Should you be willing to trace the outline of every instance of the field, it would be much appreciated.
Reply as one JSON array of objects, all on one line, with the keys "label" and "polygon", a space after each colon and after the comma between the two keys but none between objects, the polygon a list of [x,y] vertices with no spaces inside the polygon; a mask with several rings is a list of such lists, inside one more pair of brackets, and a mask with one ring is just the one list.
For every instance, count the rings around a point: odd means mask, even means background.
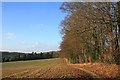
[{"label": "field", "polygon": [[114,64],[95,63],[93,64],[72,64],[68,63],[66,59],[56,58],[51,58],[53,59],[48,59],[34,60],[24,61],[8,62],[2,63],[2,76],[4,79],[9,78],[13,78],[11,79],[16,78],[14,79],[19,78],[25,78],[29,79],[34,78],[53,79],[59,78],[61,79],[65,78],[64,79],[70,78],[74,79],[83,78],[97,78],[95,77],[104,78],[115,78],[118,73],[118,67]]},{"label": "field", "polygon": [[92,77],[91,74],[89,74],[81,70],[74,68],[69,65],[67,65],[64,59],[56,58],[52,59],[48,59],[38,60],[25,61],[9,62],[3,63],[2,68],[3,66],[2,73],[3,73],[2,77],[5,78],[44,78],[48,79],[55,78],[85,78]]}]

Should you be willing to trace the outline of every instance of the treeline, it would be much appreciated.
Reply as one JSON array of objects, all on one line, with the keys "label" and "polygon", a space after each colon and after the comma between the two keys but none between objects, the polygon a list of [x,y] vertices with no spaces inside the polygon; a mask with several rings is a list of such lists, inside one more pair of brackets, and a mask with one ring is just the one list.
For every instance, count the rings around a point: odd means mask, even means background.
[{"label": "treeline", "polygon": [[66,57],[70,62],[75,63],[100,62],[110,63],[114,63],[119,64],[120,62],[120,2],[66,2],[62,4],[60,8],[61,10],[62,11],[68,14],[65,18],[61,23],[61,33],[63,36],[63,40],[60,47],[61,47],[61,53],[62,57]]},{"label": "treeline", "polygon": [[5,62],[16,61],[21,61],[30,60],[43,59],[56,58],[60,57],[59,56],[59,51],[52,51],[50,52],[44,52],[38,53],[34,52],[30,53],[26,53],[12,52],[1,52],[0,54],[2,54],[2,57],[1,62]]}]

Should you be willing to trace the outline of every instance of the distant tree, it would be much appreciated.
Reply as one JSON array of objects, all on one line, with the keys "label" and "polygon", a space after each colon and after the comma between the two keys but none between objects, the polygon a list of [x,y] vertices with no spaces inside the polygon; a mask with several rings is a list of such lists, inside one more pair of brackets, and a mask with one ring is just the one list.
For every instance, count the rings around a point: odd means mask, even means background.
[{"label": "distant tree", "polygon": [[7,58],[6,56],[4,59],[5,62],[8,62],[9,60],[8,56]]},{"label": "distant tree", "polygon": [[36,51],[34,54],[37,55]]},{"label": "distant tree", "polygon": [[30,53],[33,55],[34,53],[35,52]]},{"label": "distant tree", "polygon": [[41,52],[40,57],[42,59],[44,59],[44,53]]}]

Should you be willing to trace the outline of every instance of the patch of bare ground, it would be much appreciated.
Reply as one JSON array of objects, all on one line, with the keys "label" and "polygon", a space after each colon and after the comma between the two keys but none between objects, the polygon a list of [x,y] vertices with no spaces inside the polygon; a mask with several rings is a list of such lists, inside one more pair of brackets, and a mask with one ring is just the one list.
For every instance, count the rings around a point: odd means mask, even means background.
[{"label": "patch of bare ground", "polygon": [[73,68],[70,66],[55,66],[57,67],[53,67],[47,72],[45,72],[47,73],[42,76],[44,78],[50,78],[48,79],[53,78],[75,78],[88,77],[92,77],[90,75],[80,70]]},{"label": "patch of bare ground", "polygon": [[74,67],[82,68],[89,71],[94,73],[100,77],[103,78],[116,78],[116,77],[118,74],[118,67],[119,69],[118,65],[114,64],[98,63],[86,63],[82,64],[68,64]]}]

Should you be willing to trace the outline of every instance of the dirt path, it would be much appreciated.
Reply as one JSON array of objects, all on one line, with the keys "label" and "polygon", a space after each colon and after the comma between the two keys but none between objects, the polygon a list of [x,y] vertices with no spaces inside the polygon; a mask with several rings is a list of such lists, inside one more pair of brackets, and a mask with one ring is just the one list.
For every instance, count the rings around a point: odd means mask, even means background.
[{"label": "dirt path", "polygon": [[100,78],[98,75],[92,72],[82,68],[78,67],[73,67],[75,68],[85,72],[89,74],[94,78]]},{"label": "dirt path", "polygon": [[85,72],[85,73],[89,74],[94,78],[99,78],[101,77],[96,74],[92,72],[85,69],[81,68],[77,66],[74,66],[74,64],[70,64],[70,62],[66,59],[64,57],[64,62],[68,65],[72,67],[80,70]]},{"label": "dirt path", "polygon": [[79,69],[87,73],[92,75],[94,79],[95,78],[116,78],[118,80],[117,78],[120,78],[119,75],[119,69],[118,65],[114,64],[102,63],[98,62],[100,63],[91,63],[77,64],[71,64],[66,60],[68,59],[64,59],[67,65],[69,65],[77,69]]}]

